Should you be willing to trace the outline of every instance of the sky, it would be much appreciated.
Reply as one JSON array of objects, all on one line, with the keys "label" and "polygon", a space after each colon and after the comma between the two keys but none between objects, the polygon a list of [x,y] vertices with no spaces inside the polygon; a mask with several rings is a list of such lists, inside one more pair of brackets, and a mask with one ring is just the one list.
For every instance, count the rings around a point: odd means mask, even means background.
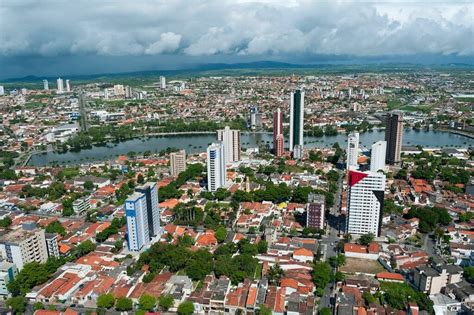
[{"label": "sky", "polygon": [[15,77],[30,75],[45,76],[188,68],[194,65],[217,62],[234,63],[269,60],[297,63],[317,63],[329,59],[373,60],[389,57],[406,61],[424,59],[415,56],[436,56],[435,62],[452,62],[457,60],[474,63],[474,2],[466,0],[434,1],[375,1],[259,0],[87,0],[1,0],[0,5],[0,78]]}]

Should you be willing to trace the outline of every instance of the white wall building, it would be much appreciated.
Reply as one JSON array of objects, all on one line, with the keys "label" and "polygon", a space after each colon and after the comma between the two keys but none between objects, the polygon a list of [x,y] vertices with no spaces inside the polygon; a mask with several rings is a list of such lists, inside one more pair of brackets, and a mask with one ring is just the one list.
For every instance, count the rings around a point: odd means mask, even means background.
[{"label": "white wall building", "polygon": [[156,236],[161,234],[160,221],[160,209],[158,199],[158,190],[156,182],[148,182],[141,186],[135,188],[135,192],[141,193],[145,195],[146,203],[146,214],[148,223],[148,227],[150,239]]},{"label": "white wall building", "polygon": [[384,193],[386,182],[385,175],[381,173],[367,172],[349,171],[348,215],[346,221],[346,232],[350,234],[361,235],[370,233],[376,236],[380,236],[380,232],[382,216],[382,209],[384,198]]},{"label": "white wall building", "polygon": [[240,139],[240,130],[232,130],[227,125],[224,130],[217,130],[217,136],[218,140],[222,142],[224,146],[224,150],[225,162],[226,164],[239,161],[240,159],[240,152],[241,148]]},{"label": "white wall building", "polygon": [[160,88],[162,89],[166,89],[166,80],[165,76],[160,76]]},{"label": "white wall building", "polygon": [[48,257],[44,230],[36,228],[36,224],[33,222],[28,222],[23,224],[23,228],[18,229],[4,235],[0,238],[0,253],[3,259],[11,263],[14,263],[20,272],[26,263],[33,262],[45,263]]},{"label": "white wall building", "polygon": [[66,80],[66,92],[71,92],[71,89],[70,80]]},{"label": "white wall building", "polygon": [[224,145],[221,141],[210,145],[207,150],[207,161],[208,183],[208,190],[213,192],[217,190],[217,189],[226,185],[226,167],[224,153]]},{"label": "white wall building", "polygon": [[14,278],[18,273],[18,271],[15,265],[15,264],[6,261],[2,261],[1,263],[0,261],[0,295],[8,295],[9,293],[8,289],[7,288],[7,284],[14,279]]},{"label": "white wall building", "polygon": [[43,80],[43,89],[45,90],[49,90],[49,84],[48,80],[44,79],[46,80]]},{"label": "white wall building", "polygon": [[182,172],[186,170],[186,153],[184,149],[181,150],[177,152],[172,152],[170,155],[170,172],[172,176],[177,176]]},{"label": "white wall building", "polygon": [[4,90],[4,86],[0,86],[0,96],[4,95],[5,94]]},{"label": "white wall building", "polygon": [[385,166],[386,152],[387,142],[385,141],[378,141],[372,145],[371,150],[370,171],[375,172],[376,172],[380,170],[385,170]]},{"label": "white wall building", "polygon": [[64,86],[63,79],[59,78],[57,80],[57,93],[63,93],[64,91]]},{"label": "white wall building", "polygon": [[128,237],[127,241],[128,245],[128,249],[131,251],[140,251],[144,246],[148,244],[150,240],[147,213],[146,196],[142,193],[135,192],[126,199],[125,203],[125,207],[127,226],[127,231]]},{"label": "white wall building", "polygon": [[358,169],[358,163],[359,141],[359,133],[357,132],[351,132],[348,136],[347,156],[346,167],[349,170],[354,170]]}]

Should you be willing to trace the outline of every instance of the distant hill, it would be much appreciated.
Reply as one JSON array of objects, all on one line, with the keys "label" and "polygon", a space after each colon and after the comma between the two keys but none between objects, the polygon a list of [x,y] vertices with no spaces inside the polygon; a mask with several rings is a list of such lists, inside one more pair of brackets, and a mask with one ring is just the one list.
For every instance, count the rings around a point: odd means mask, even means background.
[{"label": "distant hill", "polygon": [[[406,71],[425,69],[436,70],[453,70],[474,69],[474,65],[458,63],[454,63],[441,65],[427,65],[407,63],[380,63],[374,62],[350,64],[332,64],[328,63],[310,64],[296,64],[272,61],[257,61],[246,63],[215,63],[198,65],[186,69],[168,70],[157,70],[141,71],[121,73],[109,73],[85,75],[65,75],[64,77],[77,82],[85,82],[95,80],[119,79],[146,78],[150,78],[157,77],[161,75],[173,77],[186,75],[195,76],[201,75],[205,76],[216,75],[265,75],[266,73],[273,74],[308,74],[312,72],[317,73],[333,73],[337,74],[346,73]],[[48,79],[50,83],[55,81],[57,77],[49,77],[27,76],[26,77],[6,79],[0,82],[14,86],[15,83],[35,83],[40,84],[43,79]]]}]

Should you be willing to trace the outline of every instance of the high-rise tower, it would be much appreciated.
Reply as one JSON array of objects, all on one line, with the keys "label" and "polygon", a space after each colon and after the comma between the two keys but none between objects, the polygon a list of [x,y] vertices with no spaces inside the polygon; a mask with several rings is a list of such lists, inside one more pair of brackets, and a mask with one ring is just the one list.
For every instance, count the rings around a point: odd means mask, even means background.
[{"label": "high-rise tower", "polygon": [[380,170],[384,170],[385,168],[386,151],[387,143],[386,141],[378,141],[372,145],[371,150],[370,170],[373,172],[376,172]]},{"label": "high-rise tower", "polygon": [[279,108],[274,112],[273,117],[273,148],[274,154],[278,157],[283,155],[284,151],[284,146],[283,125],[283,113],[282,113],[280,108]]},{"label": "high-rise tower", "polygon": [[397,111],[387,114],[385,137],[385,141],[387,142],[386,158],[387,164],[395,164],[400,163],[401,159],[401,150],[403,134],[403,116],[402,112]]},{"label": "high-rise tower", "polygon": [[348,137],[347,158],[346,164],[346,168],[349,170],[353,170],[358,169],[358,162],[359,140],[359,133],[357,132],[351,132]]},{"label": "high-rise tower", "polygon": [[300,89],[291,92],[290,101],[290,144],[290,151],[294,152],[294,147],[298,145],[303,146],[304,118],[304,92]]},{"label": "high-rise tower", "polygon": [[225,164],[236,162],[240,160],[240,151],[241,147],[240,142],[240,130],[231,130],[230,127],[226,126],[225,129],[217,131],[217,136],[218,140],[222,142],[224,146]]},{"label": "high-rise tower", "polygon": [[207,162],[208,184],[208,191],[214,192],[219,188],[226,186],[226,167],[224,154],[225,152],[224,145],[221,141],[210,145],[207,150]]},{"label": "high-rise tower", "polygon": [[385,183],[386,179],[384,173],[350,171],[348,175],[349,180],[348,207],[348,212],[346,220],[346,232],[350,234],[362,235],[370,233],[376,236],[380,236],[383,210]]}]

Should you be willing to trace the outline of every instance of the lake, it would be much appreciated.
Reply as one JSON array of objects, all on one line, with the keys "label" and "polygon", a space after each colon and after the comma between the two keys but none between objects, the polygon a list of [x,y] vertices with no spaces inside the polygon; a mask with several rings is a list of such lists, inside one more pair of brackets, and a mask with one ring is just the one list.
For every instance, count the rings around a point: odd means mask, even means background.
[{"label": "lake", "polygon": [[[137,152],[146,152],[144,151],[158,152],[169,147],[174,147],[180,149],[185,149],[187,153],[194,153],[205,152],[208,145],[217,139],[214,134],[201,134],[197,135],[177,135],[173,136],[169,135],[130,140],[118,143],[109,143],[105,146],[94,146],[89,149],[85,149],[78,152],[68,152],[64,153],[50,152],[33,155],[27,165],[42,166],[56,162],[68,164],[76,164],[91,161],[99,161],[112,159],[121,154],[126,154],[131,151]],[[474,140],[464,136],[440,131],[425,131],[405,130],[403,140],[403,145],[422,145],[426,147],[466,147],[474,145]],[[332,146],[337,141],[344,149],[347,141],[347,134],[339,134],[335,136],[324,136],[319,138],[313,137],[305,137],[305,148],[312,148],[316,147],[320,148]],[[241,138],[241,143],[243,148],[259,146],[257,145],[267,143],[272,147],[272,133],[242,133]],[[370,150],[370,146],[375,142],[384,139],[385,130],[375,130],[372,132],[367,132],[360,134],[360,141],[363,146]],[[288,140],[284,143],[288,147]]]}]

